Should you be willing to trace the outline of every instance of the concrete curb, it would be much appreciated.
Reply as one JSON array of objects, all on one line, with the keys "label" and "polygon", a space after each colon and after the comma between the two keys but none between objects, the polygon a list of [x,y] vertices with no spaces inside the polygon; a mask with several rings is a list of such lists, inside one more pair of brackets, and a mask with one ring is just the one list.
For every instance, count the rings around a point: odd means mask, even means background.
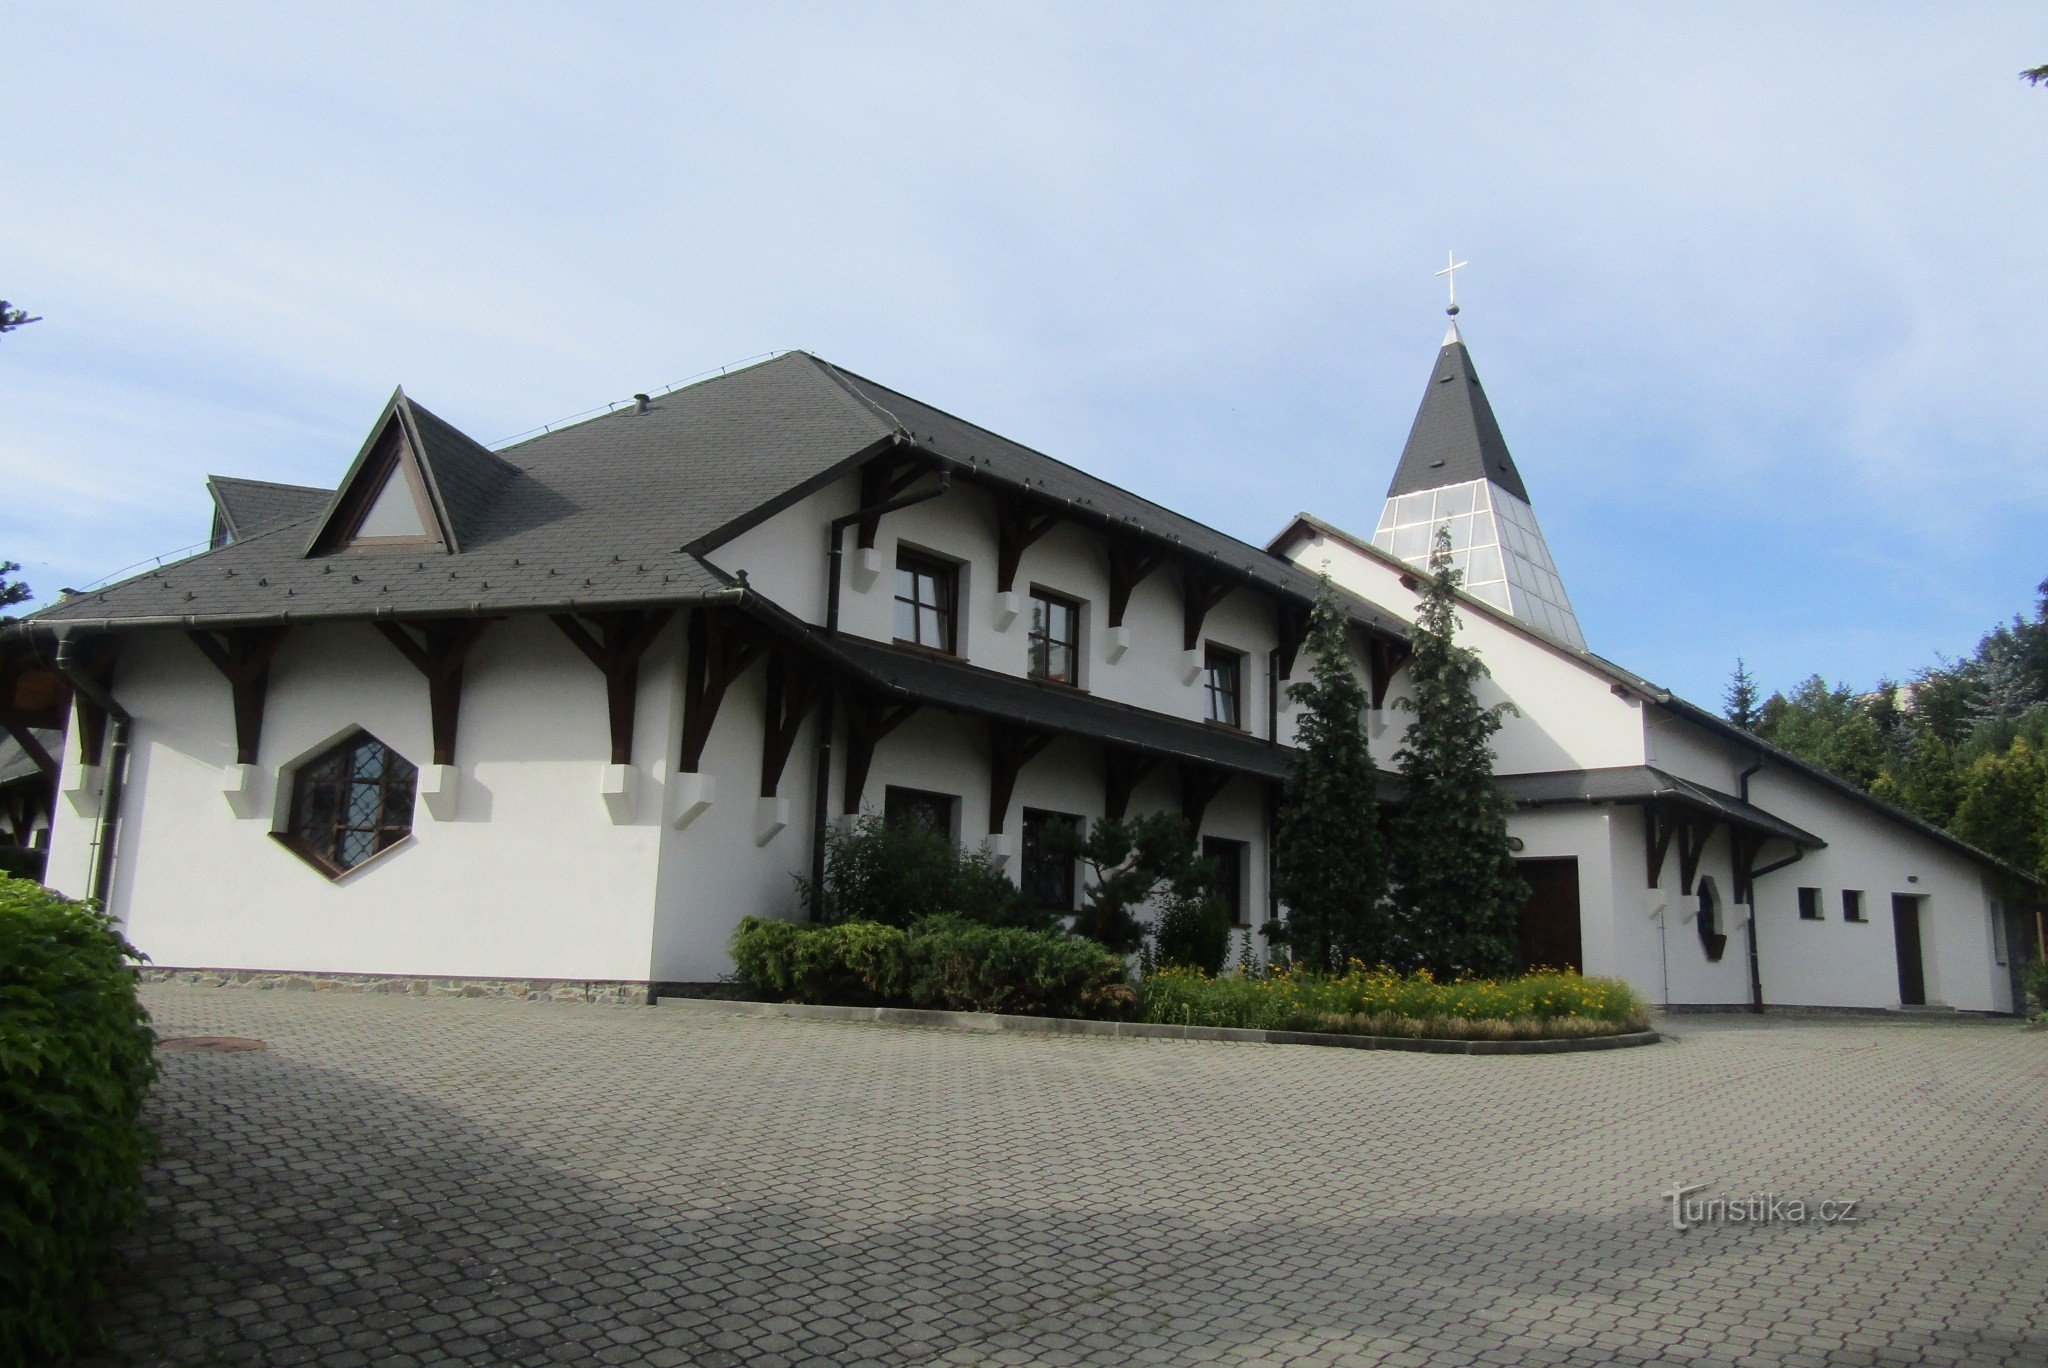
[{"label": "concrete curb", "polygon": [[1656,1030],[1608,1036],[1545,1040],[1456,1040],[1105,1021],[885,1007],[857,1007],[671,997],[661,997],[656,1005],[700,1014],[919,1027],[979,1033],[1021,1033],[1319,1046],[1351,1049],[1475,1055],[1544,1055],[1610,1050],[1655,1044],[1662,1038]]}]

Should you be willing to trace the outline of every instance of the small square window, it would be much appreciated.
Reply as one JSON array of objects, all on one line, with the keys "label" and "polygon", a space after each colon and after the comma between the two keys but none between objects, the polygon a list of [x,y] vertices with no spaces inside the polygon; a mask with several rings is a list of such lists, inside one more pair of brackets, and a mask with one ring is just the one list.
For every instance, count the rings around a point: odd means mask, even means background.
[{"label": "small square window", "polygon": [[1866,921],[1864,910],[1864,895],[1862,890],[1844,889],[1841,895],[1843,921],[1853,923],[1861,923]]},{"label": "small square window", "polygon": [[1062,831],[1079,831],[1082,820],[1078,815],[1027,808],[1023,812],[1020,884],[1025,898],[1034,905],[1070,912],[1074,909],[1076,889],[1076,861],[1063,847],[1059,839]]},{"label": "small square window", "polygon": [[1031,596],[1031,621],[1028,644],[1030,678],[1079,686],[1079,605],[1074,601],[1041,589],[1033,589]]},{"label": "small square window", "polygon": [[1823,918],[1820,889],[1812,887],[1801,887],[1797,890],[1799,915],[1802,920],[1819,920]]},{"label": "small square window", "polygon": [[1241,693],[1243,656],[1239,653],[1223,647],[1212,645],[1207,650],[1206,669],[1207,718],[1211,721],[1234,727],[1241,727]]},{"label": "small square window", "polygon": [[949,654],[956,653],[957,565],[909,550],[900,549],[897,560],[894,631],[897,640]]},{"label": "small square window", "polygon": [[1202,843],[1203,857],[1215,864],[1215,892],[1228,911],[1231,926],[1239,928],[1247,927],[1245,885],[1247,845],[1243,842],[1215,837],[1204,837]]},{"label": "small square window", "polygon": [[885,792],[884,819],[886,823],[915,825],[951,840],[954,832],[954,813],[958,798],[952,795],[889,785]]}]

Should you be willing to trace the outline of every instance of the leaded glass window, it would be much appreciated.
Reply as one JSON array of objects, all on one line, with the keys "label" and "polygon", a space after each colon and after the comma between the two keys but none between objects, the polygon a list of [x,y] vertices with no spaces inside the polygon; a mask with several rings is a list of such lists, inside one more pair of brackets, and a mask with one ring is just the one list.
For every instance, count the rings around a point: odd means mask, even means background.
[{"label": "leaded glass window", "polygon": [[374,736],[360,730],[299,767],[293,778],[290,823],[282,838],[296,852],[333,876],[348,872],[406,836],[411,830],[417,777],[416,767]]}]

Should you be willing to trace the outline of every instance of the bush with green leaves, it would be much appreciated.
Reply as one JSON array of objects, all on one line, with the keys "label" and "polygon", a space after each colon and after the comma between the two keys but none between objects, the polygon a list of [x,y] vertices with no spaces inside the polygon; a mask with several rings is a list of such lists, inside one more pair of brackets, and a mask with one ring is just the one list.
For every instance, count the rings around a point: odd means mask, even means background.
[{"label": "bush with green leaves", "polygon": [[[1213,936],[1214,917],[1194,904],[1214,901],[1215,865],[1199,856],[1191,827],[1179,813],[1159,812],[1128,818],[1108,818],[1092,823],[1084,835],[1067,827],[1056,831],[1052,839],[1055,853],[1076,859],[1086,867],[1082,909],[1076,920],[1076,932],[1124,955],[1140,949],[1147,932],[1134,909],[1149,903],[1159,906],[1163,914],[1177,921],[1170,938],[1177,953],[1207,956],[1208,938]],[[1214,913],[1224,921],[1223,944],[1214,957],[1218,968],[1227,949],[1227,915],[1217,903]],[[1210,916],[1210,929],[1205,933],[1201,919]]]},{"label": "bush with green leaves", "polygon": [[1029,905],[988,852],[962,850],[946,837],[912,821],[890,822],[868,813],[847,826],[829,830],[826,837],[825,896],[822,907],[810,880],[798,879],[799,900],[817,922],[870,922],[907,929],[932,916],[955,916],[986,925],[1043,928],[1051,923],[1054,913]]},{"label": "bush with green leaves", "polygon": [[1638,1031],[1648,1027],[1647,1007],[1623,981],[1546,970],[1510,978],[1439,981],[1426,971],[1407,975],[1353,964],[1344,974],[1330,975],[1285,968],[1215,976],[1173,967],[1149,975],[1138,985],[1139,1020],[1172,1024],[1385,1035],[1492,1039],[1573,1037]]},{"label": "bush with green leaves", "polygon": [[139,1113],[155,1072],[151,1031],[127,959],[135,955],[105,914],[27,881],[0,877],[0,1249],[0,1363],[61,1361],[82,1343],[84,1308],[101,1289],[116,1236],[134,1224],[142,1209],[140,1177],[152,1145]]},{"label": "bush with green leaves", "polygon": [[907,930],[870,923],[802,924],[750,917],[743,921],[732,939],[732,953],[743,977],[754,990],[772,999],[840,1005],[895,1005],[939,1009],[1063,1016],[1114,1016],[1133,1002],[1120,958],[1096,944],[1061,933],[981,925],[954,918],[931,918]]},{"label": "bush with green leaves", "polygon": [[2048,960],[2037,959],[2030,962],[2023,972],[2023,987],[2027,1000],[2024,1006],[2024,1012],[2031,1020],[2048,1022]]}]

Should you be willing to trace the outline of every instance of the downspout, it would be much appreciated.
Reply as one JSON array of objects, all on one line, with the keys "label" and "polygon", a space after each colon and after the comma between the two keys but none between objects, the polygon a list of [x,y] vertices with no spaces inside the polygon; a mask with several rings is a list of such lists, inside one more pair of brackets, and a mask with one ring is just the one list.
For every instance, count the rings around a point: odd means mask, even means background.
[{"label": "downspout", "polygon": [[[1750,1010],[1760,1015],[1765,1009],[1761,984],[1757,921],[1758,915],[1754,874],[1744,880],[1749,914],[1746,926],[1752,998]],[[1760,749],[1755,752],[1752,764],[1738,775],[1739,796],[1744,803],[1748,803],[1750,778],[1763,769],[1763,754]]]},{"label": "downspout", "polygon": [[119,834],[120,805],[123,792],[132,718],[78,660],[74,636],[68,635],[59,638],[54,666],[78,691],[107,714],[111,723],[103,759],[104,773],[87,880],[87,897],[105,910],[111,886],[114,850]]},{"label": "downspout", "polygon": [[[814,918],[824,908],[826,833],[830,818],[830,787],[836,694],[828,687],[818,705],[814,757],[813,802],[813,845],[811,855],[811,882]],[[936,498],[950,490],[951,472],[941,471],[936,487],[907,494],[834,518],[828,526],[826,557],[828,575],[825,630],[831,636],[839,633],[844,530],[853,524]]]}]

